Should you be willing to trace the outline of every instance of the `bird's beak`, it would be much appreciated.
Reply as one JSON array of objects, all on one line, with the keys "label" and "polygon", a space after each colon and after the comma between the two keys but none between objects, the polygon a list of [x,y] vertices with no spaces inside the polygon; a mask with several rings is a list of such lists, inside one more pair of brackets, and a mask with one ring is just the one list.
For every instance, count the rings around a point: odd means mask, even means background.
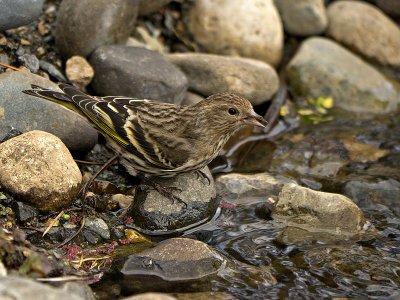
[{"label": "bird's beak", "polygon": [[267,124],[268,123],[264,118],[253,111],[253,112],[242,119],[244,124],[260,127],[265,127]]}]

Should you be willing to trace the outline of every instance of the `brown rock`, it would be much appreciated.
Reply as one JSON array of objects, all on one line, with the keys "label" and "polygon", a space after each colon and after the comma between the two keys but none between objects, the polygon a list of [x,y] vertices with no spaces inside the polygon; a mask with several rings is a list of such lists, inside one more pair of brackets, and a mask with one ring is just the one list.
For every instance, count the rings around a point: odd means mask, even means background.
[{"label": "brown rock", "polygon": [[80,171],[67,148],[60,139],[49,133],[38,131],[32,131],[11,139],[1,144],[0,145],[0,185],[9,192],[22,201],[30,203],[40,210],[45,211],[53,211],[70,205],[79,190],[82,178]]},{"label": "brown rock", "polygon": [[66,75],[69,81],[74,85],[82,89],[89,85],[92,80],[94,76],[94,71],[93,69],[86,59],[80,56],[74,56],[67,60],[66,65]]}]

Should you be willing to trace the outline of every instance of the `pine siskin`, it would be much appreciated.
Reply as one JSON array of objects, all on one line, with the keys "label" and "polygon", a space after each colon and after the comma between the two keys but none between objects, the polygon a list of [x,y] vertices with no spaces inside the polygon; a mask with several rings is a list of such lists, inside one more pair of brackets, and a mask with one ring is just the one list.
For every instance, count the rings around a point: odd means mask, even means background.
[{"label": "pine siskin", "polygon": [[148,177],[171,177],[187,172],[199,171],[215,158],[230,136],[241,127],[245,125],[259,126],[264,127],[267,122],[259,115],[255,113],[250,102],[243,97],[230,93],[215,94],[196,104],[188,106],[182,106],[154,101],[132,98],[111,96],[101,97],[90,96],[67,84],[58,85],[63,92],[57,92],[32,85],[32,90],[25,90],[24,93],[46,99],[60,104],[79,113],[89,119],[105,137],[110,148],[120,155],[120,161],[130,174]]}]

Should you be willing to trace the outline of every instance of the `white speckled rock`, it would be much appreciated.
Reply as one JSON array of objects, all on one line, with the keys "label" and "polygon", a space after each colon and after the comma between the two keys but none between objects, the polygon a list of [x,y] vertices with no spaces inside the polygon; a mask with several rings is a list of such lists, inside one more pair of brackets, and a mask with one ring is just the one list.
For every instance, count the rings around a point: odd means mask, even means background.
[{"label": "white speckled rock", "polygon": [[281,20],[272,0],[198,0],[193,2],[193,6],[189,9],[186,20],[187,25],[195,40],[205,48],[208,52],[218,54],[235,55],[258,59],[266,62],[274,66],[278,65],[281,59],[283,44],[283,30]]},{"label": "white speckled rock", "polygon": [[387,65],[396,67],[400,67],[400,28],[389,18],[373,5],[360,1],[338,1],[332,3],[328,8],[329,25],[327,29],[326,34],[354,51],[371,60],[376,61],[383,65]]},{"label": "white speckled rock", "polygon": [[70,205],[79,190],[82,177],[79,169],[68,150],[61,140],[52,134],[40,131],[32,131],[11,139],[1,144],[0,145],[0,185],[6,190],[22,201],[30,203],[40,210],[45,211],[57,210],[63,207]]},{"label": "white speckled rock", "polygon": [[275,0],[275,3],[281,15],[285,31],[293,35],[306,36],[321,34],[325,31],[328,22],[325,8],[323,0]]}]

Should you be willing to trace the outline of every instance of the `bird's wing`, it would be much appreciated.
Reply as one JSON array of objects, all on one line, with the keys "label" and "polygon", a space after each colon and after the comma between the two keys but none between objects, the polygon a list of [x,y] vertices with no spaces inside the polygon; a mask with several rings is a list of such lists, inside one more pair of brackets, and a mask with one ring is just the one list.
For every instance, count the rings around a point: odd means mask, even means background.
[{"label": "bird's wing", "polygon": [[[179,117],[179,112],[182,108],[172,104],[153,101],[149,100],[117,96],[95,97],[90,96],[68,85],[60,85],[60,87],[92,122],[121,146],[152,167],[170,170],[174,169],[186,161],[189,156],[190,146],[186,140],[179,137],[180,126]],[[179,155],[174,154],[179,151]]]}]

